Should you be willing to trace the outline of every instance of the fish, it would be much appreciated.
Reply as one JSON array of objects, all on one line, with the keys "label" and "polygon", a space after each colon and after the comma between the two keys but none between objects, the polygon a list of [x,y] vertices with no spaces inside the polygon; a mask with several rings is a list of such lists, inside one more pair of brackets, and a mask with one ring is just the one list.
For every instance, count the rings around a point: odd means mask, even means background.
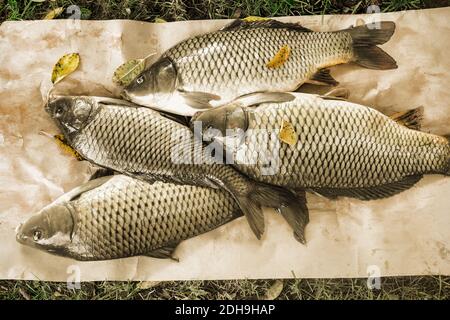
[{"label": "fish", "polygon": [[107,260],[137,256],[145,256],[164,259],[176,259],[174,252],[180,242],[215,229],[243,215],[233,197],[224,190],[198,186],[177,184],[158,181],[150,183],[123,175],[109,175],[89,181],[63,195],[18,226],[16,232],[16,240],[21,244],[57,255],[83,261]]},{"label": "fish", "polygon": [[297,203],[297,195],[280,187],[255,182],[227,164],[218,150],[204,147],[202,141],[195,138],[188,126],[184,124],[184,118],[166,114],[122,100],[103,97],[75,96],[53,96],[46,105],[46,109],[61,131],[68,144],[84,159],[102,168],[107,168],[135,178],[151,182],[156,181],[163,181],[225,189],[233,196],[246,217],[251,229],[259,240],[263,236],[265,226],[262,206],[276,208],[294,230],[294,237],[304,244],[304,228],[310,219]]},{"label": "fish", "polygon": [[195,112],[226,104],[241,96],[257,92],[283,92],[294,91],[307,81],[316,84],[336,85],[338,83],[330,74],[329,67],[339,64],[353,62],[363,67],[373,69],[395,69],[397,65],[394,59],[377,46],[388,41],[395,31],[395,23],[390,21],[382,21],[377,28],[369,24],[332,32],[316,32],[294,23],[285,23],[271,19],[269,20],[248,22],[241,20],[237,20],[220,30],[187,39],[177,44],[162,54],[159,59],[145,70],[123,89],[121,97],[138,104],[176,114],[187,116],[192,116]]},{"label": "fish", "polygon": [[[450,175],[450,145],[448,136],[441,136],[420,131],[420,127],[423,116],[423,108],[421,107],[394,114],[390,117],[370,107],[350,102],[346,99],[329,96],[321,96],[312,94],[290,93],[296,98],[286,102],[278,103],[264,102],[264,97],[258,99],[258,93],[250,100],[240,101],[196,114],[191,121],[202,128],[195,134],[203,139],[217,139],[233,157],[232,165],[240,171],[257,181],[285,187],[303,195],[308,191],[333,199],[340,197],[349,197],[365,200],[379,199],[392,196],[410,188],[426,174],[435,174]],[[289,124],[287,134],[294,138],[283,141],[279,135],[285,123]]]}]

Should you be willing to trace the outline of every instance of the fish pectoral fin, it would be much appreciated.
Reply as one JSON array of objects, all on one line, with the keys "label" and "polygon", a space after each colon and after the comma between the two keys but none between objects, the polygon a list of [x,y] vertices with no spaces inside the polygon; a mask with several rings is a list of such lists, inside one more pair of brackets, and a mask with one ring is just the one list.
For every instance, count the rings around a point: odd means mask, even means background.
[{"label": "fish pectoral fin", "polygon": [[106,105],[111,105],[118,106],[116,105],[122,106],[136,108],[140,107],[140,105],[135,104],[131,102],[121,99],[106,97],[102,97],[95,96],[91,97],[88,98],[90,98],[96,102],[96,103]]},{"label": "fish pectoral fin", "polygon": [[256,29],[260,28],[283,29],[287,29],[300,32],[312,32],[312,30],[304,27],[297,23],[286,23],[282,22],[272,19],[253,21],[248,21],[237,19],[228,24],[219,31],[229,31],[243,29]]},{"label": "fish pectoral fin", "polygon": [[240,96],[230,103],[237,103],[245,107],[256,106],[263,103],[278,103],[287,102],[291,101],[295,99],[294,95],[290,93],[280,92],[260,92],[256,93],[253,93]]},{"label": "fish pectoral fin", "polygon": [[149,257],[161,259],[170,259],[179,262],[179,258],[173,256],[173,252],[174,252],[179,243],[171,243],[167,245],[154,250],[144,255]]},{"label": "fish pectoral fin", "polygon": [[193,108],[198,109],[205,109],[212,108],[212,105],[210,103],[211,100],[219,100],[222,98],[219,96],[214,94],[203,92],[193,92],[181,91],[179,92],[181,96],[182,97],[183,97],[186,103],[187,104]]},{"label": "fish pectoral fin", "polygon": [[92,174],[88,181],[94,180],[98,178],[109,176],[115,175],[114,174],[114,170],[107,168],[99,168]]},{"label": "fish pectoral fin", "polygon": [[306,80],[306,84],[307,83],[318,85],[330,85],[335,86],[339,84],[339,82],[334,79],[331,75],[329,69],[321,69],[314,73],[310,79]]},{"label": "fish pectoral fin", "polygon": [[133,178],[144,181],[151,184],[157,181],[167,182],[169,181],[162,176],[159,176],[151,174],[142,173],[136,172],[123,172],[123,174],[127,175]]},{"label": "fish pectoral fin", "polygon": [[385,198],[395,195],[410,188],[420,180],[424,175],[412,175],[405,178],[397,182],[390,183],[381,185],[364,188],[344,188],[340,189],[336,188],[313,188],[313,191],[328,198],[335,199],[340,196],[347,197],[356,198],[362,200],[373,200]]},{"label": "fish pectoral fin", "polygon": [[306,196],[306,192],[303,190],[296,190],[296,198],[294,198],[287,204],[281,206],[278,210],[279,212],[287,222],[294,232],[294,238],[302,244],[306,244],[305,231],[306,226],[309,222],[309,211],[307,207]]},{"label": "fish pectoral fin", "polygon": [[338,100],[347,101],[348,97],[349,97],[350,91],[346,88],[337,88],[333,89],[321,96],[319,96],[323,99],[328,100]]},{"label": "fish pectoral fin", "polygon": [[424,108],[422,106],[402,112],[400,112],[396,113],[390,116],[391,119],[395,121],[399,124],[411,129],[416,130],[420,130],[423,117]]}]

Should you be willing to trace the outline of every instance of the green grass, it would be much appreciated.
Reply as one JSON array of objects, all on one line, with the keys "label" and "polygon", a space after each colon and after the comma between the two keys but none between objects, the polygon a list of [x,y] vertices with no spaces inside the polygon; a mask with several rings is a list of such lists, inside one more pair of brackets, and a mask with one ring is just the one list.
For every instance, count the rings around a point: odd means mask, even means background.
[{"label": "green grass", "polygon": [[[60,283],[37,281],[0,281],[0,299],[156,299],[260,299],[264,297],[275,280],[232,280],[228,281],[193,281],[159,282],[146,287],[137,282],[97,282],[81,283],[81,290],[69,290],[64,283]],[[381,290],[371,290],[367,288],[366,279],[317,279],[283,280],[283,289],[277,299],[287,300],[300,299],[345,299],[438,299],[448,300],[450,296],[450,277],[429,276],[427,277],[398,277],[382,278]]]},{"label": "green grass", "polygon": [[[352,0],[346,0],[342,1],[330,0],[319,1],[315,0],[304,1],[300,0],[243,0],[239,1],[219,0],[156,0],[152,1],[134,0],[62,0],[39,2],[33,2],[29,0],[0,0],[0,21],[13,20],[41,19],[49,10],[59,7],[67,8],[71,5],[76,5],[80,7],[83,19],[129,19],[147,21],[153,21],[157,17],[170,21],[194,19],[209,19],[245,17],[251,15],[271,17],[291,15],[334,14],[348,13],[346,14],[365,13],[368,5],[375,4],[380,6],[381,11],[385,12],[433,7],[448,6],[450,1],[446,0],[392,0],[388,1]],[[60,18],[67,18],[71,15],[64,12]]]},{"label": "green grass", "polygon": [[[280,0],[276,1],[266,0],[243,0],[239,1],[219,0],[173,0],[169,1],[121,0],[65,0],[47,1],[39,3],[28,0],[0,0],[0,21],[15,20],[41,19],[48,11],[58,7],[67,7],[73,4],[79,5],[83,19],[130,19],[153,22],[155,18],[162,18],[168,21],[196,19],[211,19],[244,17],[251,15],[272,17],[290,15],[333,14],[348,14],[365,13],[368,5],[375,4],[379,5],[382,12],[449,6],[450,0],[437,0],[345,1],[326,0],[322,1]],[[0,284],[0,299],[247,299],[264,297],[275,280],[194,281],[161,282],[144,290],[139,282],[98,282],[82,283],[81,290],[68,290],[64,283],[36,281],[22,281],[2,280]],[[368,290],[365,279],[314,279],[286,280],[278,299],[450,299],[450,277],[427,276],[425,277],[391,277],[382,279],[381,290]],[[59,18],[68,18],[71,14],[63,13]]]}]

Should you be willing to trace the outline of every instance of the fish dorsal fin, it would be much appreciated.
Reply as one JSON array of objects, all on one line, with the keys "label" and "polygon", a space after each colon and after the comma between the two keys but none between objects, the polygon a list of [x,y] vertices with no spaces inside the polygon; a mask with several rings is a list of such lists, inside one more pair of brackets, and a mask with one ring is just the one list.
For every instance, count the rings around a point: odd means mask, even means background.
[{"label": "fish dorsal fin", "polygon": [[172,242],[174,243],[170,243],[167,245],[154,250],[144,255],[146,256],[154,258],[165,259],[171,259],[175,261],[179,262],[179,259],[173,256],[173,252],[174,252],[179,243],[178,243]]},{"label": "fish dorsal fin", "polygon": [[402,125],[414,130],[420,130],[423,117],[423,112],[424,110],[422,106],[419,107],[414,109],[411,109],[403,112],[399,112],[394,114],[390,116],[393,120]]},{"label": "fish dorsal fin", "polygon": [[179,123],[185,126],[189,126],[189,120],[187,116],[184,116],[171,113],[162,111],[159,111],[160,115],[168,119]]},{"label": "fish dorsal fin", "polygon": [[257,92],[259,93],[254,93],[243,95],[237,98],[230,103],[236,103],[245,107],[255,106],[264,103],[277,103],[288,102],[294,100],[295,96],[293,94],[285,92]]},{"label": "fish dorsal fin", "polygon": [[286,23],[282,22],[272,19],[255,21],[251,21],[251,22],[239,19],[232,21],[229,25],[227,25],[219,31],[229,31],[245,29],[269,28],[276,29],[288,29],[300,32],[314,32],[309,29],[304,27],[297,23]]},{"label": "fish dorsal fin", "polygon": [[110,175],[112,176],[106,176],[91,180],[71,190],[55,200],[54,204],[57,204],[65,202],[74,200],[81,196],[84,193],[91,190],[96,188],[102,185],[111,179],[114,176]]},{"label": "fish dorsal fin", "polygon": [[378,186],[369,187],[365,188],[344,188],[340,189],[336,188],[314,188],[313,191],[328,198],[334,199],[341,196],[346,197],[356,198],[362,200],[373,200],[380,199],[392,196],[410,188],[421,179],[424,175],[412,175],[414,176],[409,176],[400,181],[386,184]]}]

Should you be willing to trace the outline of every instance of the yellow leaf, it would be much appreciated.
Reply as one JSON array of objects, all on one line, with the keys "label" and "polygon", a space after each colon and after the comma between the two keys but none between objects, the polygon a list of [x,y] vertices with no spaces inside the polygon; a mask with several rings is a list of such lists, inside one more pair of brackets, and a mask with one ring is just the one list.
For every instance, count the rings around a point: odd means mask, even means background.
[{"label": "yellow leaf", "polygon": [[288,60],[290,53],[291,50],[289,46],[287,45],[282,46],[280,49],[270,61],[266,64],[268,68],[277,68],[281,66]]},{"label": "yellow leaf", "polygon": [[283,280],[275,280],[275,281],[262,298],[261,300],[275,300],[281,293],[284,287]]},{"label": "yellow leaf", "polygon": [[64,10],[64,8],[63,7],[59,7],[57,8],[52,10],[47,13],[43,19],[44,20],[49,20],[53,19],[61,14]]},{"label": "yellow leaf", "polygon": [[120,86],[126,86],[134,80],[145,68],[145,63],[144,59],[134,59],[126,62],[119,66],[115,71],[113,77],[113,82]]},{"label": "yellow leaf", "polygon": [[137,289],[142,290],[144,290],[152,288],[160,284],[160,281],[142,281],[137,285]]},{"label": "yellow leaf", "polygon": [[166,23],[167,21],[165,19],[157,17],[158,18],[155,18],[154,22],[157,23]]},{"label": "yellow leaf", "polygon": [[247,17],[242,19],[242,20],[247,22],[262,21],[269,20],[270,18],[261,17],[257,16],[249,16]]},{"label": "yellow leaf", "polygon": [[132,82],[145,68],[146,64],[146,60],[151,56],[156,53],[153,53],[142,59],[136,59],[130,60],[124,63],[118,67],[115,71],[112,79],[114,83],[120,86],[126,86]]},{"label": "yellow leaf", "polygon": [[74,149],[69,145],[62,134],[56,135],[52,135],[43,131],[40,131],[39,133],[54,140],[56,142],[60,149],[72,156],[74,156],[76,159],[80,161],[84,160],[82,156]]},{"label": "yellow leaf", "polygon": [[75,71],[79,65],[80,61],[80,57],[78,53],[71,53],[65,55],[60,58],[53,68],[52,77],[51,79],[53,84],[56,84],[68,75]]},{"label": "yellow leaf", "polygon": [[292,124],[291,124],[287,121],[283,120],[279,134],[279,139],[283,142],[284,142],[292,146],[297,142],[298,138],[294,128]]},{"label": "yellow leaf", "polygon": [[82,161],[83,159],[83,157],[74,149],[69,145],[68,146],[67,142],[62,134],[58,135],[55,135],[54,137],[59,147],[64,151],[70,155],[74,156],[77,160]]}]

